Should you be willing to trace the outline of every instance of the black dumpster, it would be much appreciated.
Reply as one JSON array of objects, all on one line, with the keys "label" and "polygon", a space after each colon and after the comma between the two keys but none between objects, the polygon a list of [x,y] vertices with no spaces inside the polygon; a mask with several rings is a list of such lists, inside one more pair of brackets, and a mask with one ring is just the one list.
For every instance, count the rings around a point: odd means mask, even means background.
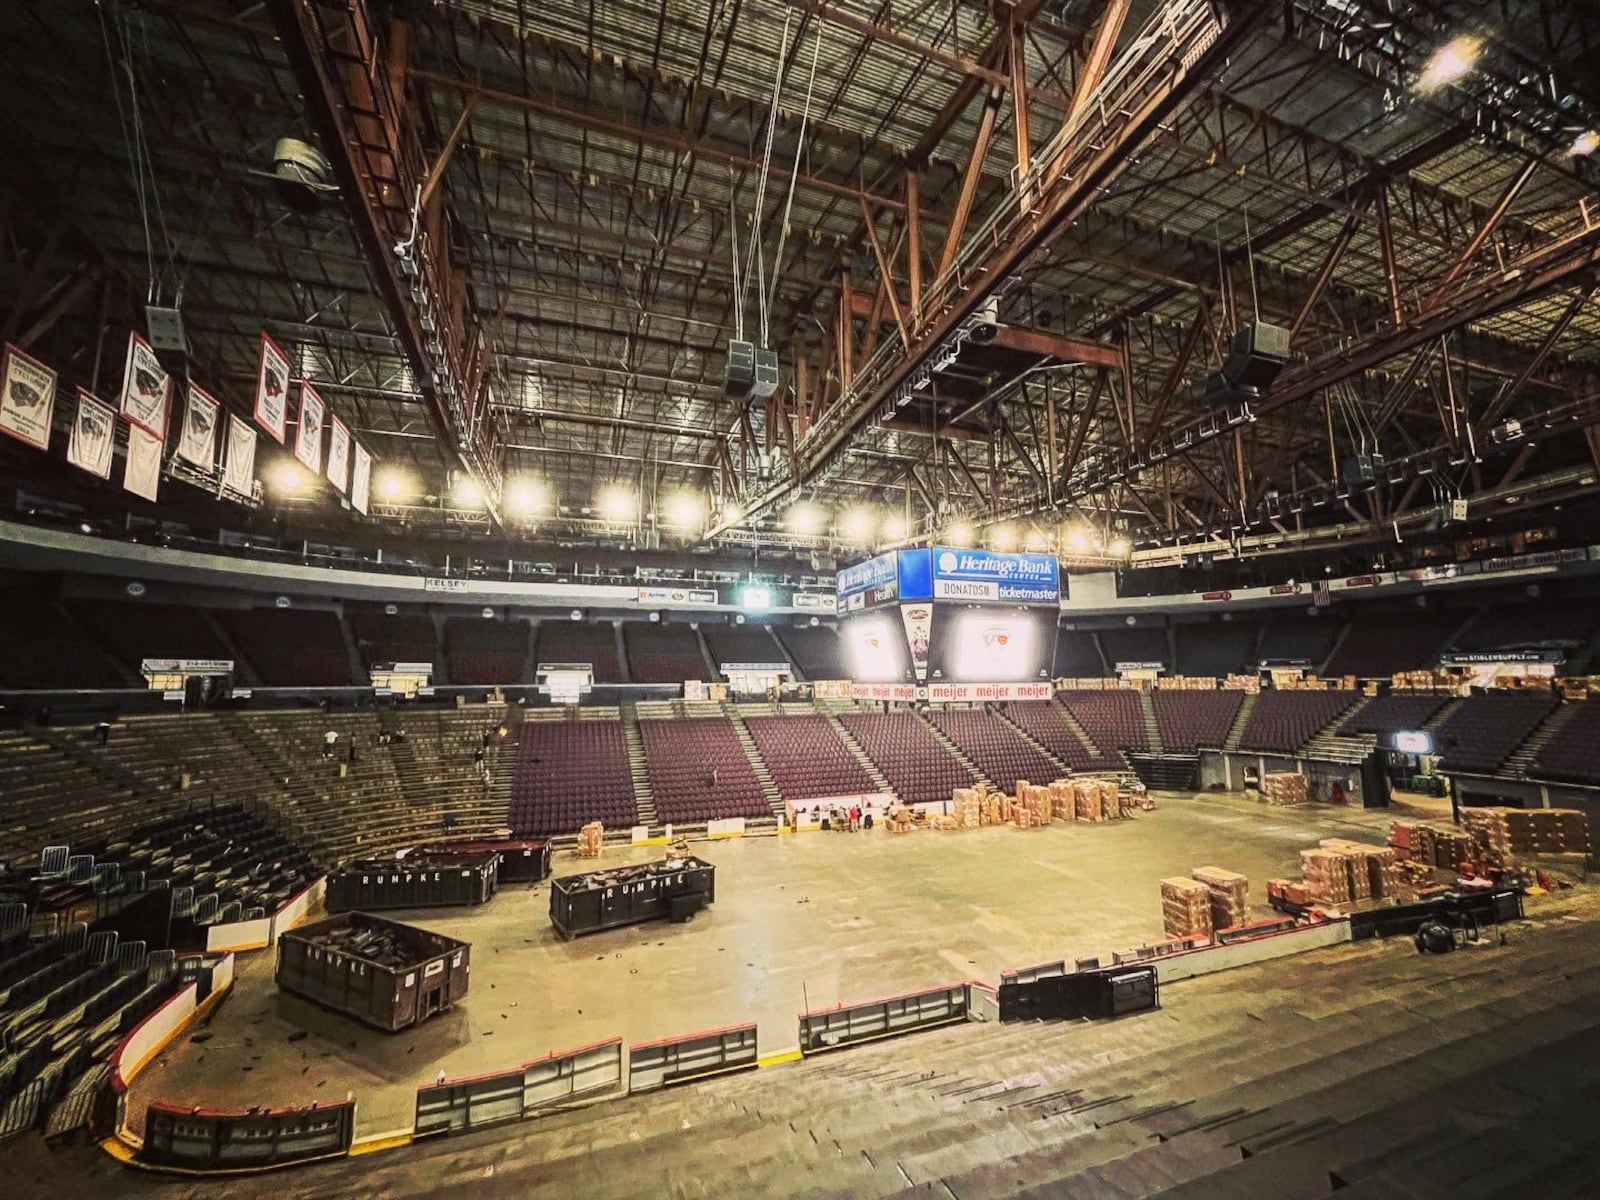
[{"label": "black dumpster", "polygon": [[691,855],[647,864],[613,869],[554,879],[551,887],[550,916],[553,926],[566,939],[606,929],[658,919],[686,920],[698,909],[714,902],[714,866]]},{"label": "black dumpster", "polygon": [[353,862],[327,875],[325,903],[328,912],[368,911],[405,908],[468,906],[486,903],[495,893],[501,856],[496,851],[459,854],[409,854],[405,858]]},{"label": "black dumpster", "polygon": [[470,943],[362,912],[353,912],[288,931],[279,938],[275,976],[278,986],[391,1033],[448,1009],[465,996],[469,983]]},{"label": "black dumpster", "polygon": [[501,859],[497,881],[501,884],[536,882],[546,879],[550,872],[550,847],[546,841],[535,839],[486,838],[430,844],[416,848],[415,854],[473,854],[493,851],[500,853]]}]

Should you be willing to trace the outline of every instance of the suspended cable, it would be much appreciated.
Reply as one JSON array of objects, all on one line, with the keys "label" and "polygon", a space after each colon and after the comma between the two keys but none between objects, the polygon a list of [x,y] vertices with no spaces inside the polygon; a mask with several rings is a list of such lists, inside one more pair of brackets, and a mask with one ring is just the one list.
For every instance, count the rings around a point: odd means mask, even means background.
[{"label": "suspended cable", "polygon": [[1254,319],[1259,323],[1260,313],[1250,228],[1248,205],[1243,210],[1245,243],[1249,281],[1251,290],[1253,315]]},{"label": "suspended cable", "polygon": [[780,234],[774,258],[774,267],[770,283],[770,292],[762,312],[762,343],[767,344],[767,312],[775,306],[777,287],[782,268],[782,257],[788,233],[797,178],[809,120],[809,112],[812,102],[822,36],[819,30],[814,42],[813,53],[802,116],[780,230]]},{"label": "suspended cable", "polygon": [[111,76],[114,96],[132,174],[131,181],[140,213],[141,227],[145,242],[147,262],[147,302],[154,285],[155,265],[142,173],[138,167],[134,139],[123,100],[119,65],[113,51],[111,35],[107,28],[104,7],[97,5],[103,43]]},{"label": "suspended cable", "polygon": [[[774,136],[785,65],[788,55],[788,33],[792,14],[786,11],[766,130],[765,142],[756,198],[751,221],[752,226],[750,243],[742,279],[743,287],[739,294],[741,317],[750,283],[757,273],[756,261],[760,256],[761,234],[761,219],[764,208],[764,200],[770,169]],[[764,297],[758,295],[758,305],[764,306]]]}]

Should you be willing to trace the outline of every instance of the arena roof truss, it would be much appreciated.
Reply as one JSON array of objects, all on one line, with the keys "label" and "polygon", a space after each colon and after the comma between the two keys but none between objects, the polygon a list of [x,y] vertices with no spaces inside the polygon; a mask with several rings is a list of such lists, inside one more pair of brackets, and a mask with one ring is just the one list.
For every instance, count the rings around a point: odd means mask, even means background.
[{"label": "arena roof truss", "polygon": [[[518,477],[546,479],[570,529],[601,537],[604,489],[631,488],[647,515],[685,489],[708,499],[708,539],[829,548],[837,532],[785,531],[783,513],[801,499],[837,514],[867,502],[901,519],[877,544],[1008,522],[1046,539],[1075,521],[1146,546],[1360,527],[1398,532],[1452,498],[1538,503],[1582,489],[1600,462],[1600,154],[1571,153],[1600,123],[1600,19],[1562,0],[1015,0],[721,0],[705,4],[537,4],[529,0],[124,0],[7,18],[10,183],[1,266],[14,297],[4,334],[102,394],[113,387],[121,336],[151,299],[182,307],[196,376],[243,412],[254,382],[257,333],[266,328],[383,462],[407,464],[432,494],[468,473],[495,499]],[[1265,395],[1244,406],[1202,407],[1189,385],[1221,364],[1234,330],[1255,317],[1291,330],[1291,361]],[[291,205],[271,175],[274,142],[287,135],[320,145],[333,171],[320,203]],[[722,383],[727,344],[738,332],[779,352],[782,385],[764,402],[729,398]],[[1435,55],[1455,38],[1471,39],[1471,68],[1435,88],[1422,86]],[[1343,466],[1353,455],[1383,456],[1371,486],[1346,487]]]}]

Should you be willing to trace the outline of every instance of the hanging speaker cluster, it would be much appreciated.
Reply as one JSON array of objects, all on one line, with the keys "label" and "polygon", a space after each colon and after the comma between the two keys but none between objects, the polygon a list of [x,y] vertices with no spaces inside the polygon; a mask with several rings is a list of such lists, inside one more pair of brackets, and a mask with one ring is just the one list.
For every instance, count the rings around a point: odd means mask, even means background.
[{"label": "hanging speaker cluster", "polygon": [[724,395],[730,399],[745,400],[764,400],[776,393],[779,383],[778,353],[748,341],[733,340],[729,342],[724,375]]},{"label": "hanging speaker cluster", "polygon": [[1289,359],[1290,334],[1288,328],[1256,320],[1241,327],[1233,336],[1229,354],[1220,370],[1211,372],[1192,387],[1194,398],[1204,405],[1213,406],[1253,402],[1265,396]]}]

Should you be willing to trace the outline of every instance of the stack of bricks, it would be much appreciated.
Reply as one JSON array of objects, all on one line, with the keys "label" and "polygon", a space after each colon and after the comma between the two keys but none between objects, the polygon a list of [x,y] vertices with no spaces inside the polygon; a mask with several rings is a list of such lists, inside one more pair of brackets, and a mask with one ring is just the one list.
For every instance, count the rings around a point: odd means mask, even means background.
[{"label": "stack of bricks", "polygon": [[1403,858],[1432,866],[1455,870],[1464,862],[1471,861],[1479,852],[1474,838],[1451,827],[1426,822],[1391,821],[1389,843]]},{"label": "stack of bricks", "polygon": [[1074,786],[1070,779],[1059,779],[1052,782],[1048,787],[1053,818],[1059,820],[1075,820],[1077,815]]},{"label": "stack of bricks", "polygon": [[1012,822],[1019,828],[1036,828],[1048,825],[1052,822],[1052,806],[1048,786],[1035,785],[1023,780],[1017,780],[1017,795],[1012,807]]},{"label": "stack of bricks", "polygon": [[1115,779],[1101,778],[1074,779],[1075,806],[1077,819],[1095,822],[1118,819],[1121,815],[1119,788]]},{"label": "stack of bricks", "polygon": [[[952,806],[950,815],[954,823],[948,827],[956,829],[969,829],[978,828],[982,822],[982,803],[980,790],[971,788],[954,788],[952,794]],[[943,824],[936,824],[934,828],[946,828]]]},{"label": "stack of bricks", "polygon": [[981,787],[980,791],[981,815],[981,825],[988,826],[1004,824],[1010,821],[1012,805],[1010,798],[998,792]]},{"label": "stack of bricks", "polygon": [[1266,886],[1269,900],[1282,900],[1298,905],[1307,905],[1311,903],[1309,890],[1304,880],[1269,879]]},{"label": "stack of bricks", "polygon": [[1328,905],[1346,905],[1353,900],[1350,889],[1350,875],[1345,856],[1337,851],[1318,848],[1302,850],[1300,854],[1305,886],[1310,902]]},{"label": "stack of bricks", "polygon": [[1191,875],[1194,880],[1203,884],[1209,891],[1213,929],[1225,929],[1244,924],[1247,916],[1248,879],[1245,875],[1214,866],[1193,868]]},{"label": "stack of bricks", "polygon": [[1160,880],[1165,935],[1169,938],[1196,936],[1211,937],[1213,930],[1210,891],[1204,884],[1188,878],[1175,877]]},{"label": "stack of bricks", "polygon": [[1411,899],[1414,893],[1398,864],[1398,857],[1394,848],[1355,842],[1338,838],[1319,841],[1320,848],[1345,855],[1351,880],[1350,890],[1353,899]]},{"label": "stack of bricks", "polygon": [[1306,805],[1309,801],[1309,791],[1306,776],[1298,773],[1274,773],[1264,775],[1262,779],[1261,794],[1268,804],[1279,807],[1294,807]]},{"label": "stack of bricks", "polygon": [[597,820],[583,825],[578,835],[576,855],[581,858],[596,858],[600,856],[603,839],[603,824]]},{"label": "stack of bricks", "polygon": [[1462,811],[1462,822],[1473,836],[1481,860],[1496,867],[1510,865],[1517,857],[1572,853],[1587,854],[1590,848],[1587,816],[1579,809],[1555,809],[1473,808]]}]

